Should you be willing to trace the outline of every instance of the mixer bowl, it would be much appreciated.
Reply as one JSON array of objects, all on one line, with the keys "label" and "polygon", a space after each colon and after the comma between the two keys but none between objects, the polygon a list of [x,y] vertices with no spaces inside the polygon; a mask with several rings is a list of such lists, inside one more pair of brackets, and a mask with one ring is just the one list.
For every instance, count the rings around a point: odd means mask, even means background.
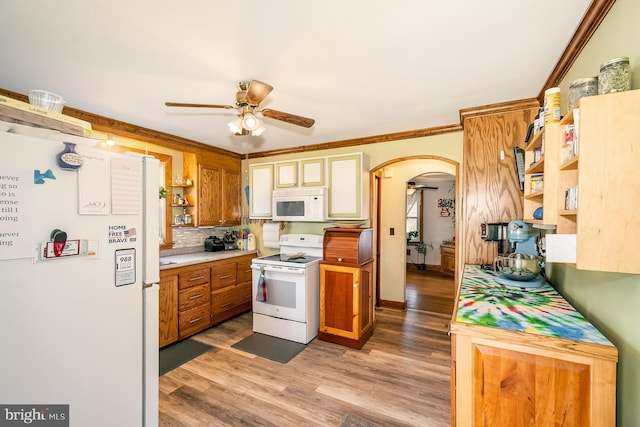
[{"label": "mixer bowl", "polygon": [[512,280],[523,281],[531,280],[537,277],[541,269],[540,262],[540,258],[536,256],[520,253],[514,253],[506,257],[500,256],[496,258],[494,264],[495,270],[500,272],[505,277]]}]

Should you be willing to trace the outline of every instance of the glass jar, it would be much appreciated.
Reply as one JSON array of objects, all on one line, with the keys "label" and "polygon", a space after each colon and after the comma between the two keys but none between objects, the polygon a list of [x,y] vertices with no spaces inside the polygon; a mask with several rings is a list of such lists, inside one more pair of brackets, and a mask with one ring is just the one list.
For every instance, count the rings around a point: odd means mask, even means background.
[{"label": "glass jar", "polygon": [[568,97],[568,103],[567,110],[575,108],[577,101],[583,97],[597,95],[598,93],[598,77],[589,77],[575,80],[570,83]]},{"label": "glass jar", "polygon": [[631,90],[631,82],[629,58],[627,57],[619,57],[611,60],[601,65],[598,81],[598,94],[606,94]]}]

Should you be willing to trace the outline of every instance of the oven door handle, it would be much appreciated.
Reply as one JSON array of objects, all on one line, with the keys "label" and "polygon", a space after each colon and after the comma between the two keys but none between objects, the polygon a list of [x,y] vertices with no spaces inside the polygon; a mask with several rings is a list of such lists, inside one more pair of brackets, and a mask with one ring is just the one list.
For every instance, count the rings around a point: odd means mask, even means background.
[{"label": "oven door handle", "polygon": [[262,266],[253,264],[251,268],[259,271],[263,267],[266,272],[276,272],[292,274],[296,274],[305,275],[305,268],[296,268],[276,266],[272,266],[264,265]]}]

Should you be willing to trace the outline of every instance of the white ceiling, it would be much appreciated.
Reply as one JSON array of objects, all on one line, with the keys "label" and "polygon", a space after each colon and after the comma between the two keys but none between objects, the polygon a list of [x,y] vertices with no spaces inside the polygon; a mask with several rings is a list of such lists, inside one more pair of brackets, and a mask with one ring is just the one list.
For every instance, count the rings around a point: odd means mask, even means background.
[{"label": "white ceiling", "polygon": [[[71,107],[244,154],[459,123],[459,109],[534,97],[538,95],[589,6],[591,0],[399,0],[327,0],[319,2],[292,0],[259,1],[255,0],[84,0],[0,0],[0,88],[24,94],[32,87],[62,94]],[[222,104],[234,104],[238,81],[256,79],[272,84],[274,90],[260,106],[317,119],[314,126],[308,129],[265,118],[266,130],[261,137],[232,136],[226,126],[236,110],[168,108],[164,101]]]}]

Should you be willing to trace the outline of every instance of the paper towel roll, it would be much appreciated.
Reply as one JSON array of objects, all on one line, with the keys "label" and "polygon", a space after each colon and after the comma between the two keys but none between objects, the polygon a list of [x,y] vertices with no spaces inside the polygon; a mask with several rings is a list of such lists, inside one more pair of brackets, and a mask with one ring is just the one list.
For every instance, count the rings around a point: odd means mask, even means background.
[{"label": "paper towel roll", "polygon": [[263,241],[264,247],[275,248],[280,248],[279,241],[280,223],[265,223],[263,226]]}]

